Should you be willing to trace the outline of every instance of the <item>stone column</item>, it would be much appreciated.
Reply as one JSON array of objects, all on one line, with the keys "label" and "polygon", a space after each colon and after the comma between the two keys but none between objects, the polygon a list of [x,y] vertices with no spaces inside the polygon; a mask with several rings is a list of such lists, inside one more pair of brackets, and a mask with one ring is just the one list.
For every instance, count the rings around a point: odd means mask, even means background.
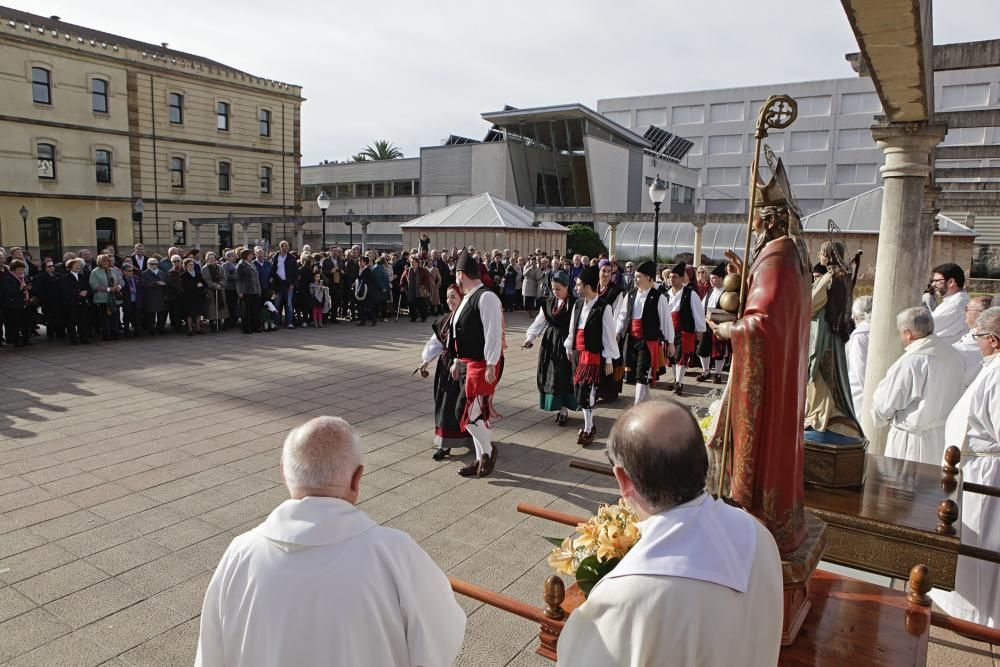
[{"label": "stone column", "polygon": [[363,221],[360,223],[362,232],[362,253],[367,252],[368,233],[369,221]]},{"label": "stone column", "polygon": [[[936,217],[940,210],[936,205],[936,201],[941,192],[941,188],[928,185],[925,188],[923,197],[921,217],[921,230],[927,230],[927,245],[922,248],[923,252],[918,262],[918,266],[925,266],[929,269],[935,265],[933,258],[934,234],[938,229]],[[930,272],[924,280],[925,286]]]},{"label": "stone column", "polygon": [[194,223],[192,220],[191,224],[194,228],[195,232],[195,248],[201,251],[201,236],[200,231],[201,227],[201,223]]},{"label": "stone column", "polygon": [[863,429],[870,443],[868,451],[875,454],[884,453],[887,428],[875,428],[871,415],[873,393],[889,368],[902,353],[902,346],[895,324],[896,315],[905,308],[920,304],[920,296],[926,284],[929,268],[929,247],[933,228],[923,223],[924,191],[932,168],[931,151],[943,138],[947,129],[945,124],[917,123],[888,123],[872,127],[872,135],[885,154],[885,163],[881,170],[884,181],[884,188],[876,265],[870,338],[865,379],[864,400],[861,418]]},{"label": "stone column", "polygon": [[615,221],[608,223],[610,230],[610,237],[609,256],[617,256],[617,227],[619,222]]},{"label": "stone column", "polygon": [[696,268],[701,265],[702,261],[703,239],[703,229],[706,223],[704,222],[694,222],[695,232],[693,252],[694,260],[694,264]]},{"label": "stone column", "polygon": [[249,247],[248,235],[248,231],[249,221],[241,221],[238,223],[242,228],[242,245],[245,249]]},{"label": "stone column", "polygon": [[304,237],[304,221],[298,220],[293,222],[295,229],[295,237],[296,241],[295,250],[300,253],[304,243],[303,235]]}]

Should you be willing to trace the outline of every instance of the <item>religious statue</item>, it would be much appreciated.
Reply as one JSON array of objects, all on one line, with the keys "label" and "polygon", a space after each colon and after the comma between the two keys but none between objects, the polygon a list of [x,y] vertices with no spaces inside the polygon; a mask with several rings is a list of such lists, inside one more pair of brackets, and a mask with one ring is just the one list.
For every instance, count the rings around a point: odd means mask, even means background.
[{"label": "religious statue", "polygon": [[732,341],[733,359],[727,399],[723,403],[709,445],[715,483],[724,480],[720,491],[755,515],[771,531],[783,556],[798,549],[806,534],[803,476],[804,447],[803,438],[811,310],[809,257],[801,235],[800,213],[781,160],[776,158],[768,145],[764,150],[772,176],[766,184],[757,183],[754,201],[753,229],[756,240],[748,273],[736,253],[726,254],[745,278],[745,307],[739,320],[711,324],[715,336]]}]

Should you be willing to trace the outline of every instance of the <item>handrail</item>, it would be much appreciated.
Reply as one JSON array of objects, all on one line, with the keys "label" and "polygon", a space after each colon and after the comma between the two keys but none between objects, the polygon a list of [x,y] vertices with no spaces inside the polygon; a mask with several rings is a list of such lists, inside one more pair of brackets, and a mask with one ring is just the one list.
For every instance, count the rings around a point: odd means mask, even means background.
[{"label": "handrail", "polygon": [[457,578],[450,576],[448,578],[454,592],[533,621],[550,628],[561,631],[566,621],[553,619],[546,616],[542,608],[536,607],[500,593],[495,592]]},{"label": "handrail", "polygon": [[996,645],[1000,643],[1000,629],[994,629],[987,626],[956,618],[940,612],[931,611],[931,625],[949,630],[966,638]]},{"label": "handrail", "polygon": [[608,464],[575,458],[570,458],[568,463],[569,467],[610,476],[614,475],[612,466]]},{"label": "handrail", "polygon": [[963,482],[963,491],[967,493],[972,493],[996,497],[1000,497],[1000,487],[979,484],[968,482]]},{"label": "handrail", "polygon": [[586,523],[588,519],[561,512],[555,511],[525,503],[519,503],[516,507],[518,512],[574,527],[574,528],[581,523]]}]

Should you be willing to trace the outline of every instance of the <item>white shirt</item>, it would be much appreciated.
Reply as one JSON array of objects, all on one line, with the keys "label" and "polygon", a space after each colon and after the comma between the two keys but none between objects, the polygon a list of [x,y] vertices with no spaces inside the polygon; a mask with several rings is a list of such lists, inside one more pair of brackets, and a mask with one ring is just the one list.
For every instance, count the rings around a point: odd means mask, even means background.
[{"label": "white shirt", "polygon": [[[627,307],[621,307],[616,329],[616,335],[620,336],[630,329],[632,319],[641,319],[650,289],[656,289],[652,287],[645,290],[637,290],[631,314]],[[660,330],[664,340],[673,345],[675,335],[670,311],[669,300],[661,294],[657,302],[657,308],[660,325]]]},{"label": "white shirt", "polygon": [[982,353],[976,341],[972,335],[974,331],[970,330],[961,337],[958,341],[953,344],[953,348],[957,351],[962,358],[965,371],[965,387],[971,385],[983,366],[983,360]]},{"label": "white shirt", "polygon": [[912,342],[905,350],[903,354],[890,368],[875,390],[873,401],[872,416],[876,426],[891,425],[884,456],[938,465],[943,458],[945,426],[948,415],[962,394],[964,386],[964,368],[957,351],[933,334]]},{"label": "white shirt", "polygon": [[949,344],[954,344],[970,329],[966,323],[964,309],[971,299],[965,289],[960,291],[944,297],[940,304],[933,310],[932,314],[934,321],[934,334]]},{"label": "white shirt", "polygon": [[[484,357],[488,365],[496,365],[499,361],[502,351],[504,325],[503,320],[502,304],[498,296],[490,290],[487,289],[480,299],[478,304],[479,314],[482,320],[485,340]],[[480,284],[465,295],[457,308],[451,321],[452,333],[456,333],[454,327],[472,295],[478,290],[483,289],[484,285]]]},{"label": "white shirt", "polygon": [[277,274],[279,278],[283,281],[287,281],[285,266],[285,260],[288,255],[287,253],[283,254],[278,254],[276,265],[277,263]]},{"label": "white shirt", "polygon": [[309,497],[280,504],[259,527],[232,540],[209,584],[203,606],[196,667],[250,667],[343,665],[386,666],[451,666],[462,645],[466,619],[443,572],[411,538],[403,532],[377,525],[359,509],[340,499]]},{"label": "white shirt", "polygon": [[[605,361],[618,359],[620,355],[615,334],[615,330],[611,307],[605,307],[602,314],[602,345],[603,349],[602,356]],[[571,315],[569,334],[564,343],[565,349],[569,352],[575,351],[575,339],[577,330],[584,329],[590,314],[599,297],[595,297],[588,301],[581,297],[579,301],[583,303],[579,318],[577,318],[575,305]]]},{"label": "white shirt", "polygon": [[724,291],[722,287],[713,287],[706,297],[705,308],[706,312],[710,310],[718,308],[719,301]]},{"label": "white shirt", "polygon": [[[539,307],[539,311],[536,317],[526,331],[525,342],[528,343],[533,342],[537,337],[543,333],[547,325],[547,321],[545,317],[543,309]],[[557,299],[557,308],[562,308],[566,302],[561,299]]]},{"label": "white shirt", "polygon": [[855,415],[861,416],[862,411],[864,383],[870,334],[870,322],[862,321],[852,332],[846,346],[846,352],[848,371],[848,375]]},{"label": "white shirt", "polygon": [[746,667],[774,667],[779,657],[783,606],[783,583],[780,557],[772,535],[752,516],[705,495],[641,522],[641,539],[610,574],[605,576],[567,621],[558,644],[558,665],[577,667],[623,665],[700,667],[736,664]]},{"label": "white shirt", "polygon": [[[691,289],[690,307],[695,326],[695,332],[704,332],[706,329],[705,313],[700,299],[696,291]],[[682,302],[682,298],[684,291],[683,287],[679,290],[675,292],[672,287],[668,291],[668,296],[670,304],[670,313],[679,312]]]},{"label": "white shirt", "polygon": [[422,363],[430,363],[436,360],[439,355],[445,351],[445,347],[436,334],[432,334],[428,341],[426,342],[421,354]]}]

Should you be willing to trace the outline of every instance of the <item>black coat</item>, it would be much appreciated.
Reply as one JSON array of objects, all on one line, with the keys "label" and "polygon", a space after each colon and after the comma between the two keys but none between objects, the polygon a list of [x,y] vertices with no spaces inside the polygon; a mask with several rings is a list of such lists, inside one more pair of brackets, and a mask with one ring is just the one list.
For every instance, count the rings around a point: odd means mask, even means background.
[{"label": "black coat", "polygon": [[142,272],[141,278],[143,297],[143,307],[144,311],[150,313],[163,312],[168,310],[166,299],[166,294],[167,286],[156,284],[159,282],[167,283],[167,276],[161,269],[155,273],[148,269]]},{"label": "black coat", "polygon": [[61,307],[60,276],[54,273],[52,274],[45,272],[36,277],[33,282],[33,294],[38,298],[39,304],[47,315]]},{"label": "black coat", "polygon": [[[60,291],[64,308],[69,309],[88,305],[91,292],[89,285],[89,276],[81,271],[76,279],[71,271],[65,274],[60,278]],[[85,291],[86,295],[80,296],[80,291]]]},{"label": "black coat", "polygon": [[[25,298],[25,293],[21,286],[21,282],[17,279],[12,271],[8,270],[3,273],[0,277],[0,303],[2,303],[4,309],[24,309],[30,305]],[[31,279],[26,273],[24,277],[25,282],[29,289],[28,294],[30,298],[31,292]]]},{"label": "black coat", "polygon": [[282,259],[280,253],[274,256],[271,262],[272,266],[271,277],[272,284],[275,289],[286,288],[292,283],[293,286],[298,274],[298,262],[297,258],[293,253],[289,252],[284,259],[284,267],[285,275],[287,280],[283,282],[279,277],[278,268],[278,264]]},{"label": "black coat", "polygon": [[195,317],[204,314],[206,293],[204,281],[199,271],[192,275],[186,271],[183,271],[180,276],[183,294],[182,299],[184,311],[186,317]]},{"label": "black coat", "polygon": [[[143,312],[144,296],[145,296],[141,276],[133,272],[135,279],[135,286],[136,296],[134,304],[134,308],[139,312]],[[123,282],[123,288],[120,294],[120,297],[125,308],[133,307],[132,298],[132,288],[127,277]]]}]

